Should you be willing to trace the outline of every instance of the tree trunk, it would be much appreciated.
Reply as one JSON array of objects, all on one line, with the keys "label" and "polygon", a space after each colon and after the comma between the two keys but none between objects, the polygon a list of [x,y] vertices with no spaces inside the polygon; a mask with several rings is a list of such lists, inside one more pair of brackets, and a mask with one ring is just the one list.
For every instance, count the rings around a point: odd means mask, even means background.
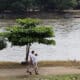
[{"label": "tree trunk", "polygon": [[30,44],[29,44],[27,45],[26,46],[26,62],[28,62],[29,51],[30,49]]}]

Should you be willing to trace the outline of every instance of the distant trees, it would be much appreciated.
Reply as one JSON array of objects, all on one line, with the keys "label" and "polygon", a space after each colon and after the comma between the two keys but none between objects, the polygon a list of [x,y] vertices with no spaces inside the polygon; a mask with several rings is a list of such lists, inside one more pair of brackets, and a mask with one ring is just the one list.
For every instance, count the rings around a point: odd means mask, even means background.
[{"label": "distant trees", "polygon": [[27,4],[29,3],[26,3],[26,0],[20,0],[22,1],[17,0],[14,2],[12,2],[10,6],[12,7],[10,9],[14,12],[25,12],[27,8]]},{"label": "distant trees", "polygon": [[72,9],[77,6],[77,1],[75,0],[55,0],[55,4],[57,9],[60,10],[69,9],[73,8]]},{"label": "distant trees", "polygon": [[0,12],[6,10],[7,10],[8,5],[7,1],[9,0],[0,0]]},{"label": "distant trees", "polygon": [[75,8],[80,9],[80,0],[77,0],[77,7]]},{"label": "distant trees", "polygon": [[42,10],[48,10],[46,11],[50,10],[54,10],[52,11],[57,10],[61,10],[73,8],[80,8],[80,0],[0,0],[0,11],[4,12],[2,11],[7,10],[11,10],[13,12],[25,12],[31,9],[34,10],[34,9],[37,10],[35,9]]},{"label": "distant trees", "polygon": [[41,9],[47,10],[51,10],[49,9],[53,10],[58,9],[56,10],[61,10],[73,8],[77,6],[77,0],[35,0],[35,2],[40,9],[43,10]]},{"label": "distant trees", "polygon": [[56,7],[55,4],[55,0],[35,0],[36,6],[41,10],[46,10],[53,9],[53,11]]}]

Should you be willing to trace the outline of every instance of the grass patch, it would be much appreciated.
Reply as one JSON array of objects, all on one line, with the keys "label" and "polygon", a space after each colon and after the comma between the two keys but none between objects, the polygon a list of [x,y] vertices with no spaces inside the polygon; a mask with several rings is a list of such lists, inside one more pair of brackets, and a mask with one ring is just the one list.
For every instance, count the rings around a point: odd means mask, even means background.
[{"label": "grass patch", "polygon": [[[69,67],[79,67],[80,65],[80,61],[42,61],[38,63],[39,67],[54,67],[58,66]],[[14,62],[0,62],[0,69],[14,68],[25,68],[27,66],[22,64],[21,63],[15,62]]]},{"label": "grass patch", "polygon": [[72,67],[75,66],[73,67],[80,66],[80,61],[74,61],[76,60],[72,61],[43,61],[39,62],[39,66],[47,67],[60,66],[68,67]]},{"label": "grass patch", "polygon": [[4,69],[11,68],[9,69],[14,68],[24,68],[26,66],[22,65],[20,64],[22,63],[12,62],[0,62],[0,69]]},{"label": "grass patch", "polygon": [[27,75],[22,76],[10,77],[8,77],[0,78],[0,80],[80,80],[80,74],[71,74],[69,75],[56,75],[52,76],[54,75],[43,76],[37,75],[39,76],[32,75],[34,76],[29,75],[25,76]]}]

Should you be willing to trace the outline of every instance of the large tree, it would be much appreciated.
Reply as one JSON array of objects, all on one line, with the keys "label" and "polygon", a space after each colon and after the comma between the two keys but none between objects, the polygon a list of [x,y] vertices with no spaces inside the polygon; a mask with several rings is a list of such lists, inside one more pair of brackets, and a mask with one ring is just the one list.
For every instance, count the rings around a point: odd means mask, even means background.
[{"label": "large tree", "polygon": [[2,35],[3,37],[9,39],[7,40],[11,42],[13,46],[22,46],[26,45],[26,60],[27,62],[28,58],[30,47],[32,44],[36,42],[45,44],[49,45],[47,44],[51,44],[55,45],[55,40],[53,40],[54,34],[53,29],[54,28],[50,27],[39,25],[40,20],[36,19],[33,19],[30,18],[26,19],[17,19],[17,21],[18,25],[9,27],[7,28],[7,32],[4,32],[0,33],[1,37]]}]

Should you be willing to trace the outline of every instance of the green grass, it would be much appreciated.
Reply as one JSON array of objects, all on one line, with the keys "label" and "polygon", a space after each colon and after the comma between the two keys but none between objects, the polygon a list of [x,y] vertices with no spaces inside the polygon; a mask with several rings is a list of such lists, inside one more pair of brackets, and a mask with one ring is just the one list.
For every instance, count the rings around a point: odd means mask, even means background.
[{"label": "green grass", "polygon": [[25,76],[27,75],[13,77],[6,77],[2,78],[4,77],[0,78],[0,80],[80,80],[80,74],[72,74],[70,75],[53,75],[55,76],[50,75],[46,76],[42,76],[38,75],[39,76],[32,75],[34,76],[31,75],[29,75]]}]

